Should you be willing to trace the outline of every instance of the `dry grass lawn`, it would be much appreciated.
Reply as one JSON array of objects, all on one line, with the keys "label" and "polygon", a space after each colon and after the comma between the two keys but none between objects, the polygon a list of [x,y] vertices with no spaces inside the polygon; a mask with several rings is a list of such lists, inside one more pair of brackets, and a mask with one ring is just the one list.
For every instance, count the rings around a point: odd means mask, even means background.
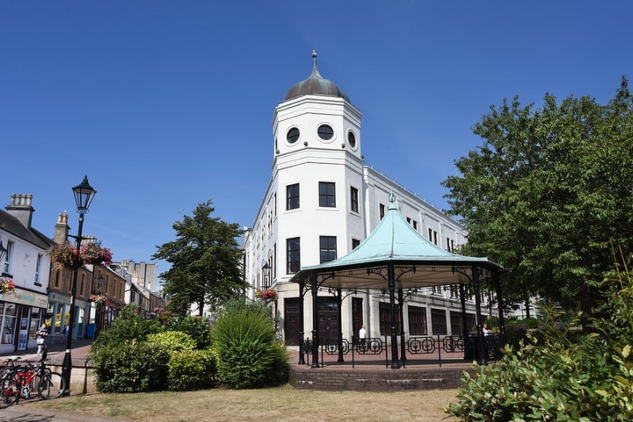
[{"label": "dry grass lawn", "polygon": [[135,421],[170,422],[225,421],[378,421],[457,421],[444,414],[443,409],[456,398],[457,390],[435,390],[389,393],[351,392],[313,392],[286,387],[256,390],[233,390],[219,389],[189,392],[160,392],[156,393],[80,395],[46,401],[21,402],[26,407],[39,407]]}]

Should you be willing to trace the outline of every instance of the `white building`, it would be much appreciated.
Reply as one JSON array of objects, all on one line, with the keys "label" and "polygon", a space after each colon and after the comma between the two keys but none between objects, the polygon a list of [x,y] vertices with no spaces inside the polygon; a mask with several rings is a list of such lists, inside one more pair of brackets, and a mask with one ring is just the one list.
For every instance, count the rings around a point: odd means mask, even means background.
[{"label": "white building", "polygon": [[31,226],[33,212],[32,195],[13,194],[5,212],[0,209],[0,243],[6,251],[0,264],[0,280],[13,280],[16,288],[6,293],[0,293],[0,354],[35,347],[35,334],[46,315],[48,301],[47,292],[51,262],[48,252],[53,241]]},{"label": "white building", "polygon": [[[309,78],[292,86],[283,102],[276,107],[273,117],[273,155],[272,176],[252,227],[247,229],[242,240],[245,256],[245,278],[253,285],[252,297],[256,290],[271,286],[278,293],[274,304],[287,344],[297,344],[301,333],[309,333],[312,326],[310,303],[306,302],[306,316],[303,329],[299,325],[299,292],[297,284],[287,282],[300,268],[319,264],[344,256],[368,236],[383,216],[389,204],[389,193],[396,193],[398,210],[416,230],[440,247],[452,251],[466,242],[466,232],[460,224],[412,193],[364,163],[362,152],[361,112],[351,102],[347,95],[331,81],[321,77],[317,68],[316,53],[313,53],[313,69]],[[462,333],[461,303],[456,289],[437,289],[412,294],[404,308],[404,331],[409,335]],[[371,338],[388,332],[388,300],[380,290],[350,292],[342,304],[342,337],[349,339],[365,324]],[[325,333],[326,340],[336,338],[338,319],[337,301],[324,294],[319,300],[319,333]],[[474,301],[467,301],[467,324],[469,328],[474,325]]]}]

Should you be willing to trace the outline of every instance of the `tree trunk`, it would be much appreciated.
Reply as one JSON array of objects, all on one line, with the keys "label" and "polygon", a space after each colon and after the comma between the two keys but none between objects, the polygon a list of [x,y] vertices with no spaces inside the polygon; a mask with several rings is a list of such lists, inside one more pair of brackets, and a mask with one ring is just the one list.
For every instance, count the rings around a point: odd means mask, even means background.
[{"label": "tree trunk", "polygon": [[580,302],[582,314],[581,321],[583,332],[585,334],[590,332],[589,324],[593,314],[594,298],[594,290],[586,282],[582,284],[580,292]]}]

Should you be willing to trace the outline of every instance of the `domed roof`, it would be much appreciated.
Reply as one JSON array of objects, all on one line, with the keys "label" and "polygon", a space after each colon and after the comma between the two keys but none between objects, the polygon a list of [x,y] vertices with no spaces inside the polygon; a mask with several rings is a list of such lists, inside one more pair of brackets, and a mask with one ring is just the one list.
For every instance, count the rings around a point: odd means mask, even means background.
[{"label": "domed roof", "polygon": [[322,78],[318,70],[316,58],[318,53],[314,50],[312,54],[313,60],[313,69],[309,78],[293,85],[288,92],[286,96],[285,101],[295,98],[307,95],[316,95],[331,96],[341,98],[351,103],[347,95],[333,82],[327,79]]}]

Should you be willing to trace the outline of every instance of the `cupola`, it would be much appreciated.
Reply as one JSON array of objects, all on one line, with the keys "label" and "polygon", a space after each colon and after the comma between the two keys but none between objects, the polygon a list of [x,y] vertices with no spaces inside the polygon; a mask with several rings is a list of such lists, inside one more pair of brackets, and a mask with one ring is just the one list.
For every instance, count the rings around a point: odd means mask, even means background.
[{"label": "cupola", "polygon": [[333,82],[327,79],[324,79],[319,73],[317,65],[317,53],[314,49],[312,53],[313,61],[313,68],[310,77],[293,85],[288,92],[284,101],[286,101],[303,96],[309,95],[328,96],[342,98],[351,104],[351,102],[346,94]]}]

